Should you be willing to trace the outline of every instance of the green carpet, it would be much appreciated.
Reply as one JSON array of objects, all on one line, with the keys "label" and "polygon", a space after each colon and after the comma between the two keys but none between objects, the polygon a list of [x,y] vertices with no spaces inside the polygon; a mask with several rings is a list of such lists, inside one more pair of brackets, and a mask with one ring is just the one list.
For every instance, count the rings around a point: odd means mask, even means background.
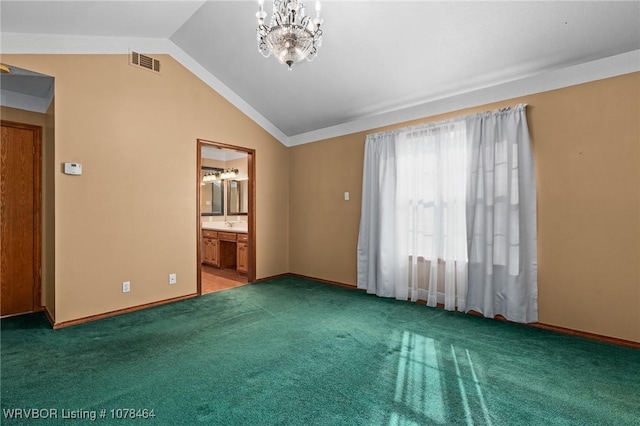
[{"label": "green carpet", "polygon": [[[1,320],[1,424],[10,424],[289,425],[426,425],[430,424],[555,425],[640,425],[640,351],[536,329],[373,296],[308,280],[286,277],[60,330],[52,330],[41,313]],[[27,415],[57,418],[9,419],[9,415]],[[115,419],[133,414],[137,418]]]}]

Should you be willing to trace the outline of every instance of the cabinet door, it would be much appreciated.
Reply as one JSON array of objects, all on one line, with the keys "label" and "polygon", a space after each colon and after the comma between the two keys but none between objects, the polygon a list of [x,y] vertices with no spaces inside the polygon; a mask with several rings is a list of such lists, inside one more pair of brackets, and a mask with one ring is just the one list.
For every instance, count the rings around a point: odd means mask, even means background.
[{"label": "cabinet door", "polygon": [[248,270],[248,248],[246,243],[238,242],[237,245],[237,272],[240,273],[246,274]]},{"label": "cabinet door", "polygon": [[219,267],[218,244],[218,240],[210,238],[203,238],[204,245],[204,250],[203,263]]},{"label": "cabinet door", "polygon": [[212,239],[210,240],[211,246],[211,264],[217,267],[220,267],[219,254],[219,240],[217,239]]},{"label": "cabinet door", "polygon": [[207,238],[203,238],[203,263],[208,264],[212,263],[211,262],[211,257],[210,259],[211,254],[210,243],[211,240]]}]

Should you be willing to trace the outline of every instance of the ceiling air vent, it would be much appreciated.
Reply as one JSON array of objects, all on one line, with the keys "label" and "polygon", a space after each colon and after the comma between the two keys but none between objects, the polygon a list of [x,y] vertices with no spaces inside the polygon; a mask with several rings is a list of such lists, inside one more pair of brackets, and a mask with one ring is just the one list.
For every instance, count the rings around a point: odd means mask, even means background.
[{"label": "ceiling air vent", "polygon": [[131,51],[130,60],[130,64],[136,66],[143,68],[147,70],[159,73],[160,71],[160,61],[149,56],[135,52]]}]

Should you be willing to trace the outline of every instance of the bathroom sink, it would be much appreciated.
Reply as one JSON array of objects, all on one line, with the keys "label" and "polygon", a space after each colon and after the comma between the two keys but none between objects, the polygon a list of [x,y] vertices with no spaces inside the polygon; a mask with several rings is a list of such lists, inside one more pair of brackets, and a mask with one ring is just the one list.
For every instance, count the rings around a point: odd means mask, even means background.
[{"label": "bathroom sink", "polygon": [[227,225],[226,223],[220,222],[202,222],[202,229],[213,230],[231,231],[240,232],[247,232],[248,228],[246,223],[232,223],[232,226]]}]

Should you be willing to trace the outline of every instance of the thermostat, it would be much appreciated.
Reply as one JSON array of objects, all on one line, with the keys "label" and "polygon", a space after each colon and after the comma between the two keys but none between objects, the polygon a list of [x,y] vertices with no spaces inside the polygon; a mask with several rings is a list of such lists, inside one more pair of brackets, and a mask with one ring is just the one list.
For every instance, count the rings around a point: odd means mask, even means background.
[{"label": "thermostat", "polygon": [[71,175],[81,175],[82,173],[82,164],[76,163],[64,163],[64,174]]}]

